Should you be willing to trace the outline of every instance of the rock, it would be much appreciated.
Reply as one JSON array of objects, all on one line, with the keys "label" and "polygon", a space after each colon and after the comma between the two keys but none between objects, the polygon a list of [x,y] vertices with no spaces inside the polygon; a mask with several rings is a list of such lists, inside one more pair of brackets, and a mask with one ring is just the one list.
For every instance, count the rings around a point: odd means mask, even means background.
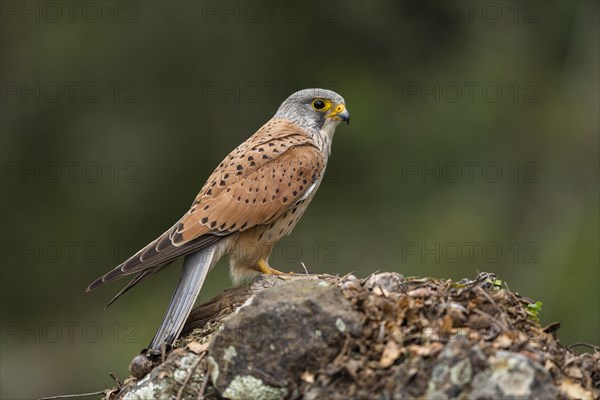
[{"label": "rock", "polygon": [[522,355],[517,353],[499,350],[496,354],[489,358],[489,367],[473,377],[471,384],[472,388],[470,398],[487,398],[538,399],[544,399],[557,398],[557,392],[550,374],[541,365]]},{"label": "rock", "polygon": [[401,274],[392,272],[386,272],[382,273],[377,273],[373,274],[369,277],[365,283],[365,287],[371,289],[378,287],[383,290],[387,292],[400,292],[404,278]]},{"label": "rock", "polygon": [[137,379],[140,379],[147,375],[152,369],[153,366],[151,361],[144,355],[137,355],[132,361],[129,366],[129,369],[131,376]]},{"label": "rock", "polygon": [[[499,350],[487,356],[483,352],[478,344],[471,344],[465,341],[459,341],[448,344],[435,361],[424,398],[448,399],[460,397],[482,399],[509,398],[513,399],[548,398],[557,398],[557,392],[553,384],[551,375],[541,365],[518,353]],[[404,387],[398,387],[399,392],[395,394],[401,397]]]},{"label": "rock", "polygon": [[155,398],[219,400],[224,398],[237,400],[252,399],[393,399],[434,398],[438,399],[547,398],[587,399],[600,398],[600,350],[592,344],[593,353],[578,354],[562,345],[554,336],[556,329],[550,330],[539,325],[538,310],[532,314],[532,300],[509,291],[493,274],[481,273],[474,279],[466,279],[456,282],[446,279],[403,277],[396,273],[379,273],[363,281],[351,275],[342,277],[327,275],[274,275],[257,278],[249,284],[228,291],[198,308],[189,324],[186,335],[180,339],[165,361],[150,357],[155,368],[141,380],[149,365],[138,356],[132,364],[132,376],[116,389],[107,392],[107,398],[136,400]]},{"label": "rock", "polygon": [[190,351],[182,349],[175,349],[167,358],[164,362],[155,368],[148,374],[143,379],[137,380],[119,393],[118,398],[125,400],[139,400],[176,398],[181,390],[185,398],[192,398],[190,394],[195,394],[199,392],[205,377],[198,365],[201,360],[201,356],[197,355]]},{"label": "rock", "polygon": [[286,396],[290,387],[307,371],[316,370],[330,362],[341,350],[347,335],[359,335],[361,316],[355,311],[338,288],[320,280],[314,281],[293,281],[256,294],[234,314],[225,320],[220,330],[214,335],[209,350],[209,363],[212,382],[223,397],[235,400],[256,398],[279,399]]}]

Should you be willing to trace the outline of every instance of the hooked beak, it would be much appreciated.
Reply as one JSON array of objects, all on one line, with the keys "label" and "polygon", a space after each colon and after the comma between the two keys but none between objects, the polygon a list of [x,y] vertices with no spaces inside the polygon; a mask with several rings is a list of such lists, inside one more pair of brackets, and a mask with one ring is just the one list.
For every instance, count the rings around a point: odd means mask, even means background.
[{"label": "hooked beak", "polygon": [[343,121],[347,122],[348,125],[350,120],[350,115],[344,104],[340,104],[333,108],[331,112],[326,115],[326,117],[330,118],[336,121]]}]

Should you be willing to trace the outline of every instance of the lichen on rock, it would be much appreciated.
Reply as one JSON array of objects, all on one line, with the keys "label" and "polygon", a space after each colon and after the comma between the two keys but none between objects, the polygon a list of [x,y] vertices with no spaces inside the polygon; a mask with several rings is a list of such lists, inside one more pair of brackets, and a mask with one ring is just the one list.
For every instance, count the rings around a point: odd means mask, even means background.
[{"label": "lichen on rock", "polygon": [[226,389],[222,392],[222,396],[227,399],[234,400],[253,400],[257,399],[270,400],[282,400],[288,392],[285,388],[277,388],[267,385],[260,379],[250,375],[245,376],[236,376],[229,384]]}]

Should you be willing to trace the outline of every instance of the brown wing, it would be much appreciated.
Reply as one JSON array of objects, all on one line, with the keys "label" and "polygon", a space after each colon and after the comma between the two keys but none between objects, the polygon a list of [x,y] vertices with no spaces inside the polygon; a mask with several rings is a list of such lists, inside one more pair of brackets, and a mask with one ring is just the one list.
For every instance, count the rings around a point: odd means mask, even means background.
[{"label": "brown wing", "polygon": [[229,154],[213,173],[196,198],[189,212],[169,230],[123,263],[95,281],[88,287],[88,291],[108,282],[136,273],[143,273],[132,280],[119,295],[143,279],[180,257],[213,244],[230,234],[272,221],[292,206],[317,182],[324,170],[325,164],[323,157],[310,138],[296,125],[286,120],[272,119],[245,142]]},{"label": "brown wing", "polygon": [[[184,244],[208,232],[219,235],[226,235],[272,222],[288,210],[316,184],[324,170],[325,164],[320,151],[311,142],[290,147],[272,159],[267,153],[263,164],[250,170],[247,174],[233,175],[227,173],[222,177],[217,178],[218,183],[210,190],[198,196],[190,212],[183,217],[176,228],[172,242],[177,246]],[[242,164],[242,171],[248,167]],[[260,157],[261,152],[259,147],[257,151]]]}]

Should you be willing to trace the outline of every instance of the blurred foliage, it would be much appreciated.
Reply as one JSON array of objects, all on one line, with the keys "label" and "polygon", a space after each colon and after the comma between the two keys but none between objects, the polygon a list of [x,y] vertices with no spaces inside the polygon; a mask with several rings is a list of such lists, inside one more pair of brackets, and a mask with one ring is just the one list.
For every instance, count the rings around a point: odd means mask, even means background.
[{"label": "blurred foliage", "polygon": [[[599,342],[599,58],[598,3],[570,1],[536,2],[433,2],[351,1],[278,3],[266,2],[74,2],[73,14],[59,1],[60,17],[44,2],[2,2],[1,237],[2,399],[92,391],[112,384],[108,371],[126,378],[128,362],[151,339],[176,284],[180,262],[154,277],[104,312],[103,305],[120,287],[119,282],[87,295],[83,290],[92,281],[157,236],[184,213],[212,169],[230,151],[270,118],[281,102],[296,89],[319,86],[334,89],[345,97],[353,124],[338,127],[326,181],[297,229],[276,247],[271,263],[279,269],[302,270],[301,261],[312,271],[365,276],[376,270],[459,279],[484,271],[494,272],[515,291],[544,302],[541,324],[561,320],[561,342]],[[220,265],[210,274],[200,299],[204,301],[230,286],[227,269]]]}]

